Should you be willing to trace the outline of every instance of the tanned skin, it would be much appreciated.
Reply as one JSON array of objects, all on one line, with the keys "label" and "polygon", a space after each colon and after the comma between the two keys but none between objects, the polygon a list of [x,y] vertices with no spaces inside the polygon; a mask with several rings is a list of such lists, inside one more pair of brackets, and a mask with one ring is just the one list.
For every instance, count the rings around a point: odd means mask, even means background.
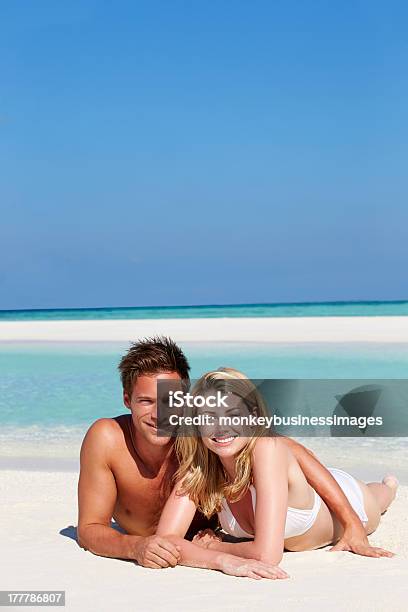
[{"label": "tanned skin", "polygon": [[[81,468],[78,489],[79,510],[78,529],[78,538],[80,545],[98,555],[134,560],[147,567],[157,568],[176,565],[180,557],[178,548],[168,540],[154,535],[166,497],[164,489],[176,470],[171,439],[157,437],[156,382],[158,377],[166,379],[179,379],[179,375],[175,372],[138,377],[130,397],[124,392],[124,403],[131,410],[131,415],[123,415],[113,419],[102,419],[95,422],[86,434],[81,451]],[[110,526],[112,517],[127,534],[120,533]]]},{"label": "tanned skin", "polygon": [[[133,560],[143,566],[157,569],[176,565],[180,559],[180,545],[174,540],[155,535],[160,516],[167,498],[171,491],[172,479],[177,468],[172,439],[157,436],[156,386],[158,378],[179,380],[179,375],[175,372],[139,376],[134,385],[131,397],[125,392],[124,403],[131,413],[111,419],[100,419],[91,426],[84,439],[81,450],[81,465],[78,489],[79,514],[78,523],[78,541],[81,546],[97,555]],[[367,556],[380,556],[378,551],[369,545],[364,529],[339,486],[331,475],[306,448],[290,439],[284,439],[297,459],[309,482],[336,515],[346,531],[335,550],[347,550]],[[208,527],[208,522],[197,516],[192,529],[197,530]],[[111,526],[112,517],[125,533],[121,533]]]}]

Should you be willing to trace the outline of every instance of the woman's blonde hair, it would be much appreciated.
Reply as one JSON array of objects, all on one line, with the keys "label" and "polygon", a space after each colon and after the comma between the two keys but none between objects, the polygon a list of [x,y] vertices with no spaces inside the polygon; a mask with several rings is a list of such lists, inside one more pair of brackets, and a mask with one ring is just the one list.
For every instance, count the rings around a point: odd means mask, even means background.
[{"label": "woman's blonde hair", "polygon": [[[175,450],[180,465],[174,477],[181,485],[180,494],[188,495],[205,516],[209,517],[221,510],[221,502],[224,497],[230,501],[235,502],[242,498],[245,494],[252,481],[252,452],[259,436],[265,435],[266,431],[264,427],[256,427],[251,429],[251,435],[248,441],[236,457],[236,473],[234,481],[230,482],[227,474],[218,456],[206,447],[199,433],[193,437],[186,437],[180,436],[176,438]],[[259,416],[267,416],[267,411],[262,397],[255,386],[243,373],[231,368],[220,368],[202,376],[193,387],[192,394],[202,394],[210,390],[214,391],[219,390],[225,393],[230,393],[240,397],[250,412]]]}]

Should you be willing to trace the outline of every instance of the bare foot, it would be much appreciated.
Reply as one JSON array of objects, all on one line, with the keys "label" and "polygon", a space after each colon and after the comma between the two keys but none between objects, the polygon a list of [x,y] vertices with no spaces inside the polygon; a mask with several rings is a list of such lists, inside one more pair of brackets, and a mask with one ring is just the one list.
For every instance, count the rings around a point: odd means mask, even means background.
[{"label": "bare foot", "polygon": [[399,483],[398,479],[393,475],[392,474],[388,474],[383,478],[382,483],[383,485],[387,486],[390,490],[391,496],[386,508],[382,514],[386,513],[389,506],[395,498]]},{"label": "bare foot", "polygon": [[387,475],[383,478],[382,483],[387,486],[394,491],[394,496],[396,492],[399,485],[399,481],[398,480],[394,475],[390,474],[388,475]]}]

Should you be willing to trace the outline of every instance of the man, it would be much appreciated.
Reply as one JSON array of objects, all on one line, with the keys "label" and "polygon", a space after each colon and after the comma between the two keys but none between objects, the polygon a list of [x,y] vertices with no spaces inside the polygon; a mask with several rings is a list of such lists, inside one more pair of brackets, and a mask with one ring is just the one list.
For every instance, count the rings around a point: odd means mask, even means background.
[{"label": "man", "polygon": [[[132,414],[97,420],[86,433],[81,450],[81,465],[78,492],[79,511],[78,528],[78,541],[81,546],[97,555],[134,560],[139,564],[151,568],[161,568],[176,565],[180,558],[180,547],[166,538],[156,536],[155,532],[162,510],[171,490],[172,479],[177,469],[177,462],[173,452],[173,439],[157,436],[157,379],[188,380],[190,367],[181,349],[171,339],[160,337],[135,342],[121,361],[119,367],[123,389],[123,401]],[[344,535],[333,550],[347,550],[363,555],[377,557],[391,554],[370,546],[363,527],[337,483],[311,452],[293,440],[285,439],[298,461],[308,481],[326,503],[344,527]],[[193,532],[210,526],[198,512],[192,526]],[[124,533],[111,526],[113,517]]]}]

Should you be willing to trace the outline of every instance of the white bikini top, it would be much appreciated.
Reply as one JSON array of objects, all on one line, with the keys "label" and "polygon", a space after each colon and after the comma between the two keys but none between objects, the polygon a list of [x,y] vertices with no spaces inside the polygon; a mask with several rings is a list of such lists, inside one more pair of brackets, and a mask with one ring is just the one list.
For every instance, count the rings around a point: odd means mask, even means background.
[{"label": "white bikini top", "polygon": [[[314,503],[312,509],[299,509],[288,507],[285,528],[285,539],[301,535],[310,529],[315,521],[321,505],[321,499],[318,494],[314,490]],[[218,515],[222,529],[228,534],[237,538],[246,538],[253,539],[254,535],[248,533],[241,528],[233,514],[225,498],[222,500],[222,508]],[[251,493],[253,509],[255,514],[256,502],[256,492],[255,488],[252,484],[249,488]]]}]

